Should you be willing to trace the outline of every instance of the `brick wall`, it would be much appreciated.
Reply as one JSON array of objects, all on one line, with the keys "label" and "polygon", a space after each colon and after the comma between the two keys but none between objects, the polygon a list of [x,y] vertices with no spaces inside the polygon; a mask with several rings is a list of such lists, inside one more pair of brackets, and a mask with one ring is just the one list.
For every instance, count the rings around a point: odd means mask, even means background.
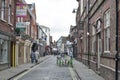
[{"label": "brick wall", "polygon": [[[11,0],[11,4],[9,1],[10,0],[5,0],[5,9],[4,16],[4,20],[1,19],[1,11],[0,12],[0,30],[7,32],[9,33],[7,34],[12,33],[14,32],[15,24],[15,1],[17,0]],[[10,17],[11,15],[11,23],[8,23],[8,8],[10,4],[11,6],[11,10],[10,15],[11,13]],[[1,3],[0,8],[2,4],[1,1],[3,0],[0,0],[0,5]],[[1,10],[3,9],[0,9],[0,11]]]},{"label": "brick wall", "polygon": [[[113,80],[114,76],[114,71],[111,70],[115,68],[115,62],[114,58],[116,53],[116,36],[115,38],[116,34],[116,9],[115,0],[98,0],[98,2],[97,0],[91,8],[89,14],[90,14],[89,18],[90,16],[89,20],[90,24],[89,23],[90,29],[90,35],[92,32],[92,27],[96,27],[93,24],[97,25],[96,24],[97,20],[100,19],[101,19],[101,29],[100,33],[102,41],[102,53],[100,61],[101,65],[100,70],[101,75],[107,80]],[[109,8],[110,10],[110,53],[106,54],[105,52],[104,54],[104,14]],[[87,44],[88,44],[87,41],[87,36],[85,36],[88,30],[87,22],[88,24],[87,17],[89,16],[86,16],[85,20],[84,18],[84,14],[86,14],[86,12],[82,15],[81,15],[83,20],[85,21],[84,24],[85,22],[84,27],[84,52],[86,51],[86,52],[88,51],[87,47],[88,49]],[[98,60],[96,59],[98,58],[97,55],[98,55],[97,50],[98,52],[97,45],[98,47],[97,37],[96,40],[96,55],[93,55],[89,57],[92,58],[96,57],[95,63],[97,63]],[[86,65],[87,63],[88,55],[84,55],[84,58],[86,59],[83,60]],[[97,67],[95,65],[93,66],[91,65],[92,69],[93,68]],[[90,47],[90,52],[92,51],[92,47]],[[92,62],[94,61],[91,61],[90,64],[94,64]],[[106,76],[107,73],[110,76]],[[96,33],[96,37],[98,34],[99,33]],[[92,45],[91,42],[90,43],[89,41],[90,45]],[[92,41],[92,40],[93,39],[89,40]],[[120,31],[119,33],[120,36]],[[106,66],[108,67],[103,67]],[[118,29],[120,30],[120,28]],[[119,19],[120,21],[120,18]],[[119,25],[120,27],[120,24]],[[120,47],[120,44],[119,45]]]}]

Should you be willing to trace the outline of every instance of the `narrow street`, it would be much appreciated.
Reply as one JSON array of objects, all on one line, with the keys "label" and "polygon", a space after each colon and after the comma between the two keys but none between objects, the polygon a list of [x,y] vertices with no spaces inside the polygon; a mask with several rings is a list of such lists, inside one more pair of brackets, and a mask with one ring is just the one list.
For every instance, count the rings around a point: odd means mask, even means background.
[{"label": "narrow street", "polygon": [[56,57],[55,56],[51,56],[50,58],[39,64],[34,67],[26,72],[25,72],[21,74],[15,78],[13,79],[16,80],[78,80],[74,78],[75,79],[72,79],[75,74],[74,73],[72,68],[68,67],[61,67],[56,65]]},{"label": "narrow street", "polygon": [[120,0],[0,0],[0,58],[0,80],[120,80]]}]

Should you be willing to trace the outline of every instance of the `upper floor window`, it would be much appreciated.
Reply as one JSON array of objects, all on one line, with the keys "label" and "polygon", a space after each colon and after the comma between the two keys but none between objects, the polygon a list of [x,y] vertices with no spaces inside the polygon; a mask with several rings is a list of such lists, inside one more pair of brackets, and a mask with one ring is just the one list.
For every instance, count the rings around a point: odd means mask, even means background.
[{"label": "upper floor window", "polygon": [[17,22],[23,22],[23,17],[17,17]]},{"label": "upper floor window", "polygon": [[83,12],[83,0],[81,0],[81,4],[80,2],[81,6],[80,5],[81,8],[81,15]]},{"label": "upper floor window", "polygon": [[92,28],[92,35],[95,35],[95,32],[96,30],[94,26]]},{"label": "upper floor window", "polygon": [[20,22],[20,17],[17,17],[17,22]]},{"label": "upper floor window", "polygon": [[97,30],[100,29],[101,23],[99,19],[97,22]]},{"label": "upper floor window", "polygon": [[21,22],[23,22],[23,17],[21,17]]},{"label": "upper floor window", "polygon": [[1,19],[4,20],[5,16],[5,0],[2,0],[1,5]]},{"label": "upper floor window", "polygon": [[104,15],[104,27],[106,28],[110,26],[110,10],[107,10]]},{"label": "upper floor window", "polygon": [[11,1],[8,6],[8,23],[11,23]]},{"label": "upper floor window", "polygon": [[108,54],[110,50],[110,27],[109,29],[110,25],[110,10],[107,10],[104,15],[104,49],[106,53],[106,50]]}]

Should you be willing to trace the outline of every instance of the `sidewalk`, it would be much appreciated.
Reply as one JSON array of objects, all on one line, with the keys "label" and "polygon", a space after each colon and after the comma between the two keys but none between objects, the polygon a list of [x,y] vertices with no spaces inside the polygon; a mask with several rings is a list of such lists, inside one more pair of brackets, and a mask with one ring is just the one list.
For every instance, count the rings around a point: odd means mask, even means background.
[{"label": "sidewalk", "polygon": [[106,80],[104,79],[93,71],[94,70],[90,69],[82,63],[74,59],[73,60],[73,67],[81,79],[82,80]]},{"label": "sidewalk", "polygon": [[[37,64],[29,63],[25,63],[27,64],[23,64],[18,66],[14,68],[10,68],[2,71],[0,71],[0,80],[9,80],[13,77],[16,76],[21,73],[25,71],[26,71],[32,67],[36,65]],[[48,56],[44,56],[46,57],[40,57],[39,62],[40,63],[46,59],[50,57]]]}]

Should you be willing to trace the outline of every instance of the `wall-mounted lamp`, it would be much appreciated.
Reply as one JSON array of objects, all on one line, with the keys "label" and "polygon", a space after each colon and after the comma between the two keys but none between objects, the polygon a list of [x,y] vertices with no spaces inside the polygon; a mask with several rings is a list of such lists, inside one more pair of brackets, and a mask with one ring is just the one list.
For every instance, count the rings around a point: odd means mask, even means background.
[{"label": "wall-mounted lamp", "polygon": [[72,13],[76,13],[77,11],[77,9],[73,9]]},{"label": "wall-mounted lamp", "polygon": [[89,32],[87,32],[87,36],[89,36]]}]

